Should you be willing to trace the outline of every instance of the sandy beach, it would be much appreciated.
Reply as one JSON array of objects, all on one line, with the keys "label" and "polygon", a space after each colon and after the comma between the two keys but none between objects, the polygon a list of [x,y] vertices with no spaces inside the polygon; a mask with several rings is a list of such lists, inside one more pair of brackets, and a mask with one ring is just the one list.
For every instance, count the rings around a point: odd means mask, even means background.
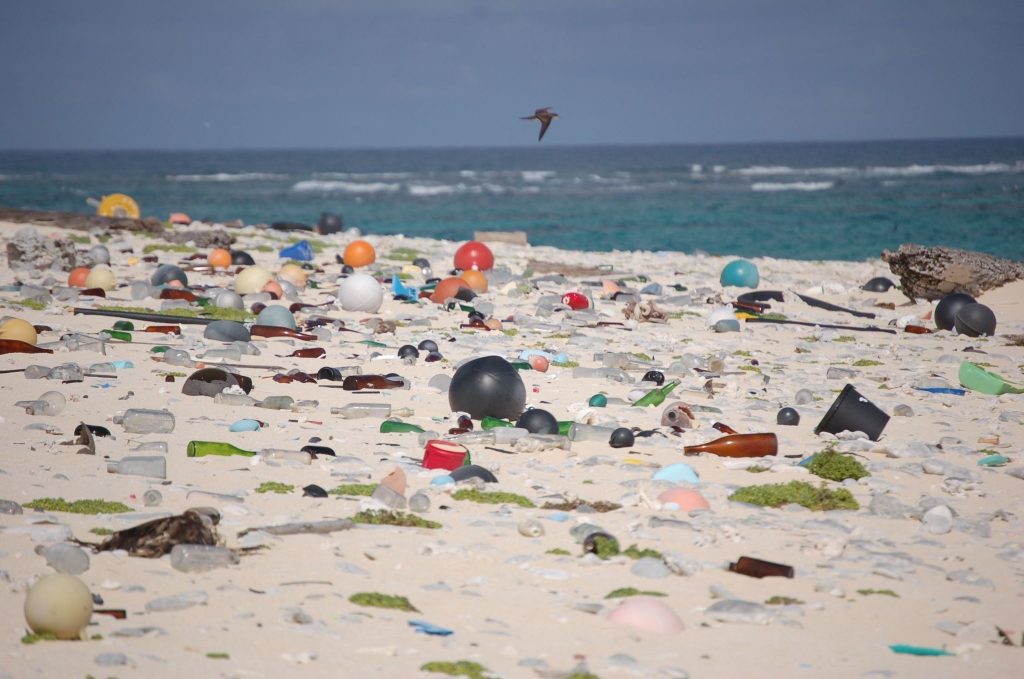
[{"label": "sandy beach", "polygon": [[[2,314],[51,328],[37,337],[54,354],[5,354],[0,369],[131,361],[114,376],[67,383],[8,372],[0,375],[0,419],[7,444],[0,460],[0,499],[21,506],[41,498],[98,499],[126,504],[131,511],[96,515],[31,510],[0,514],[0,603],[4,615],[0,677],[140,677],[445,676],[422,668],[429,663],[471,661],[496,677],[1018,677],[1024,652],[1024,394],[956,393],[961,362],[970,360],[1018,385],[1024,383],[1024,348],[1006,336],[1024,333],[1024,281],[982,294],[999,321],[993,338],[903,332],[907,323],[935,329],[932,302],[860,289],[871,277],[895,277],[880,259],[858,262],[756,259],[760,289],[784,293],[769,309],[787,319],[849,328],[741,322],[739,332],[714,332],[707,317],[748,289],[721,286],[720,271],[732,258],[667,252],[575,252],[498,242],[488,290],[469,303],[502,322],[502,330],[466,329],[467,313],[422,299],[406,303],[386,294],[377,314],[346,311],[336,304],[297,312],[298,321],[315,313],[342,320],[351,332],[330,331],[314,342],[252,338],[260,353],[230,363],[281,366],[283,370],[239,369],[253,380],[252,396],[315,400],[302,412],[227,405],[181,392],[192,367],[166,365],[153,350],[158,344],[185,350],[196,360],[222,344],[203,338],[203,325],[182,325],[182,336],[133,332],[132,342],[108,341],[104,352],[58,346],[62,335],[110,330],[116,318],[72,314],[72,307],[144,306],[158,313],[163,299],[132,300],[127,286],[98,296],[24,307],[16,282],[51,289],[68,283],[63,271],[2,270]],[[548,410],[556,419],[654,431],[621,449],[600,441],[573,441],[569,450],[469,444],[472,462],[492,471],[498,483],[432,484],[446,470],[421,468],[424,447],[417,433],[381,433],[379,418],[343,419],[330,408],[377,401],[414,411],[401,419],[442,435],[455,425],[447,393],[427,384],[473,357],[493,353],[513,362],[530,349],[564,357],[545,371],[522,370],[527,405]],[[180,572],[167,558],[142,558],[119,551],[92,553],[81,578],[106,609],[124,609],[124,619],[95,613],[82,641],[25,641],[24,599],[34,581],[53,572],[44,552],[69,538],[100,543],[103,535],[195,507],[213,507],[224,546],[245,550],[238,563],[202,572]],[[327,534],[271,535],[258,527],[346,518],[384,506],[366,496],[304,497],[307,485],[377,484],[397,468],[406,476],[405,498],[422,491],[431,507],[414,515],[441,525],[436,529],[362,524]],[[859,509],[815,511],[796,505],[759,507],[727,499],[740,487],[796,480],[850,491]],[[416,256],[430,260],[434,275],[446,276],[459,242],[367,235],[378,260],[366,269],[388,281]],[[878,440],[813,432],[846,383],[892,417]],[[314,373],[323,366],[359,366],[363,374],[398,372],[411,387],[364,395],[312,383],[277,383],[270,377],[293,368]],[[722,438],[717,421],[743,433],[775,433],[779,455],[766,460],[683,455],[683,447]],[[297,300],[312,304],[333,302],[341,266],[335,260],[355,234],[314,235],[317,288],[299,289]],[[245,450],[297,450],[313,441],[336,451],[306,464],[255,457],[188,458],[185,449],[192,440],[229,442]],[[157,264],[141,260],[149,237],[124,233],[105,242],[118,284],[149,280]],[[107,473],[107,465],[145,441],[166,441],[166,479]],[[662,631],[617,621],[615,611],[638,597],[606,597],[622,587],[649,593],[650,609],[677,617],[683,630]],[[853,456],[871,475],[839,483],[822,480],[797,463],[828,447]],[[279,272],[278,250],[300,236],[249,228],[228,231],[265,269]],[[112,418],[128,408],[169,409],[177,420],[170,434],[130,434]],[[586,554],[571,529],[594,523],[641,557]],[[680,384],[660,407],[630,407],[643,375],[653,368]],[[726,570],[742,555],[790,565],[795,577],[752,578]],[[66,408],[57,416],[33,415],[14,404],[52,390],[67,397]],[[478,487],[527,498],[534,507],[454,499],[455,490]],[[675,484],[694,487],[710,508],[688,512],[658,499]],[[694,426],[677,432],[660,426],[663,407],[678,400],[693,408]],[[95,438],[96,455],[76,455],[74,429],[80,422],[108,427],[113,436]],[[349,598],[365,591],[405,597],[416,611],[362,606]],[[607,280],[663,313],[663,323],[626,317],[629,294],[613,296]],[[443,360],[402,362],[397,349],[434,339]],[[235,271],[188,271],[189,285],[232,287]],[[626,359],[630,383],[572,373]],[[653,476],[677,462],[688,464],[700,482],[674,484]],[[876,316],[870,319],[809,306],[797,293]],[[570,291],[592,298],[593,309],[575,312],[557,303]],[[229,425],[246,417],[267,423],[257,432],[229,432]],[[777,411],[788,405],[800,413],[795,427],[776,424]],[[190,606],[157,611],[155,601],[182,594]],[[947,653],[935,657],[894,652],[892,644]],[[325,358],[288,357],[302,347],[323,347]],[[266,481],[289,485],[288,493],[256,492]],[[189,254],[150,249],[164,264]],[[394,322],[393,331],[374,334],[372,319]],[[5,243],[24,226],[0,222]],[[978,464],[997,453],[1010,459],[1002,467]],[[588,399],[603,391],[607,407],[589,407]],[[620,504],[613,511],[595,512],[588,503]],[[45,235],[84,234],[39,226]],[[143,496],[153,489],[162,499],[148,507]],[[543,509],[577,500],[582,509]],[[421,272],[405,283],[423,285]]]}]

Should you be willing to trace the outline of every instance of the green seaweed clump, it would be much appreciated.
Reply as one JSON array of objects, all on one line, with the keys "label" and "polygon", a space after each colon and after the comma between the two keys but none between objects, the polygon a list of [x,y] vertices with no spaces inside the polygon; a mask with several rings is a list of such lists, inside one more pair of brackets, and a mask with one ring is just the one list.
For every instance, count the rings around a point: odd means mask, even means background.
[{"label": "green seaweed clump", "polygon": [[645,591],[639,590],[633,587],[626,587],[615,589],[604,597],[606,599],[621,598],[633,596],[645,596],[664,597],[668,595],[664,593],[656,591]]},{"label": "green seaweed clump", "polygon": [[748,467],[744,470],[750,473],[761,473],[765,472],[770,471],[769,467],[757,465],[752,466]]},{"label": "green seaweed clump", "polygon": [[194,247],[181,244],[157,243],[152,243],[144,246],[143,251],[144,254],[151,254],[158,251],[182,253],[193,253],[198,252],[198,249]]},{"label": "green seaweed clump", "polygon": [[580,499],[575,499],[556,503],[552,502],[548,502],[543,505],[542,509],[565,511],[572,511],[584,505],[590,507],[596,512],[603,513],[620,509],[622,505],[608,501],[599,501],[591,502]]},{"label": "green seaweed clump", "polygon": [[414,249],[406,247],[396,247],[388,253],[384,255],[385,258],[393,260],[404,261],[408,261],[410,262],[419,257],[419,252]]},{"label": "green seaweed clump", "polygon": [[562,548],[553,548],[546,551],[545,553],[548,554],[562,556],[567,556],[572,554],[569,551]]},{"label": "green seaweed clump", "polygon": [[497,491],[481,491],[473,489],[462,489],[455,492],[452,496],[454,500],[466,500],[480,503],[491,504],[514,504],[526,508],[535,508],[534,503],[525,497],[514,493]]},{"label": "green seaweed clump", "polygon": [[47,305],[47,303],[37,299],[24,299],[22,300],[5,300],[5,304],[11,304],[26,308],[32,309],[38,311],[45,309]]},{"label": "green seaweed clump", "polygon": [[378,592],[359,592],[348,597],[350,602],[362,606],[393,609],[409,612],[420,612],[409,601],[405,596],[383,594]]},{"label": "green seaweed clump", "polygon": [[329,494],[343,496],[371,496],[378,484],[342,484],[328,491]]},{"label": "green seaweed clump", "polygon": [[800,605],[805,603],[805,602],[796,598],[785,596],[775,595],[765,601],[765,605]]},{"label": "green seaweed clump", "polygon": [[849,456],[840,453],[832,449],[827,449],[816,454],[807,465],[808,471],[820,477],[834,481],[842,481],[846,479],[859,479],[870,475],[863,464]]},{"label": "green seaweed clump", "polygon": [[206,654],[206,658],[213,659],[223,659],[225,660],[230,659],[230,655],[226,652],[210,652]]},{"label": "green seaweed clump", "polygon": [[295,488],[294,485],[271,481],[267,481],[262,483],[255,491],[257,493],[264,493],[287,494],[293,492]]},{"label": "green seaweed clump", "polygon": [[860,359],[851,364],[855,367],[868,367],[879,366],[884,365],[884,363],[876,360],[868,359]]},{"label": "green seaweed clump", "polygon": [[593,553],[602,559],[607,559],[620,554],[621,550],[620,546],[617,540],[611,536],[598,534],[590,537],[585,544],[586,551]]},{"label": "green seaweed clump", "polygon": [[42,633],[26,633],[21,639],[21,644],[30,645],[43,641],[56,641],[57,639],[56,635],[51,632],[44,632]]},{"label": "green seaweed clump", "polygon": [[787,483],[757,485],[741,488],[730,495],[728,500],[762,506],[777,507],[787,504],[797,504],[814,511],[837,510],[859,510],[859,504],[849,491],[845,489],[831,490],[823,486],[817,487],[802,481],[792,481]]},{"label": "green seaweed clump", "polygon": [[488,670],[483,666],[475,662],[461,660],[456,662],[444,661],[434,661],[426,663],[421,666],[420,670],[426,672],[431,672],[445,674],[452,676],[464,676],[470,679],[487,679],[488,675]]},{"label": "green seaweed clump", "polygon": [[84,514],[108,514],[130,512],[132,508],[120,502],[114,502],[97,499],[86,499],[69,502],[61,498],[41,498],[22,505],[27,508],[48,511]]},{"label": "green seaweed clump", "polygon": [[640,549],[635,545],[631,545],[620,553],[634,559],[638,559],[648,557],[661,559],[664,556],[659,552],[652,549]]},{"label": "green seaweed clump", "polygon": [[385,510],[366,510],[358,513],[351,518],[354,523],[377,525],[386,525],[435,529],[443,527],[440,523],[424,519],[411,514]]},{"label": "green seaweed clump", "polygon": [[901,598],[897,593],[890,589],[860,589],[856,591],[863,596],[876,595],[881,595],[888,596],[896,598]]}]

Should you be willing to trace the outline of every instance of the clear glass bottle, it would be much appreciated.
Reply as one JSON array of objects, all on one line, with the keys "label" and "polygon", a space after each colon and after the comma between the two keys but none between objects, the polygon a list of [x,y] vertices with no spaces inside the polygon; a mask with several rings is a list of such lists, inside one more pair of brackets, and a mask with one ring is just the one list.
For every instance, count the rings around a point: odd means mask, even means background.
[{"label": "clear glass bottle", "polygon": [[169,410],[143,409],[133,409],[126,410],[122,415],[114,415],[113,423],[122,425],[127,433],[170,433],[174,431],[175,425],[175,417]]},{"label": "clear glass bottle", "polygon": [[203,572],[231,565],[237,565],[240,560],[239,555],[228,548],[216,545],[192,544],[180,543],[173,546],[170,555],[171,564],[174,569],[183,572]]},{"label": "clear glass bottle", "polygon": [[107,464],[107,472],[124,475],[142,476],[162,479],[166,478],[166,458],[162,456],[130,456],[117,460],[110,460]]}]

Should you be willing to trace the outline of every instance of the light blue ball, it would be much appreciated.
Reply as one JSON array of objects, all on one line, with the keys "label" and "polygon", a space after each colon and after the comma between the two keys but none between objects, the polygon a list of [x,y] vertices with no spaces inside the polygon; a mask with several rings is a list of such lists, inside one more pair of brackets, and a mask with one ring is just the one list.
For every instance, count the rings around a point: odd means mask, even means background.
[{"label": "light blue ball", "polygon": [[755,288],[759,285],[759,273],[755,264],[746,260],[739,259],[731,262],[724,267],[721,273],[720,281],[723,286],[727,286]]},{"label": "light blue ball", "polygon": [[286,307],[278,305],[269,305],[260,311],[256,321],[258,325],[274,326],[288,328],[294,330],[297,328],[294,316]]}]

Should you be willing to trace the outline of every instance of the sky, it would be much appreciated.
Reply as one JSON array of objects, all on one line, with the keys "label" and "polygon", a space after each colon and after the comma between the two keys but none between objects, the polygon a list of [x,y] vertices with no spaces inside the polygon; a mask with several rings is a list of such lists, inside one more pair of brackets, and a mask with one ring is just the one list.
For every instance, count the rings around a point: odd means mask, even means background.
[{"label": "sky", "polygon": [[544,105],[559,113],[542,144],[695,143],[1024,136],[1024,3],[1020,0],[545,0],[290,0],[1,0],[0,5],[0,149],[193,149],[514,146],[537,144],[537,122],[518,120]]}]

